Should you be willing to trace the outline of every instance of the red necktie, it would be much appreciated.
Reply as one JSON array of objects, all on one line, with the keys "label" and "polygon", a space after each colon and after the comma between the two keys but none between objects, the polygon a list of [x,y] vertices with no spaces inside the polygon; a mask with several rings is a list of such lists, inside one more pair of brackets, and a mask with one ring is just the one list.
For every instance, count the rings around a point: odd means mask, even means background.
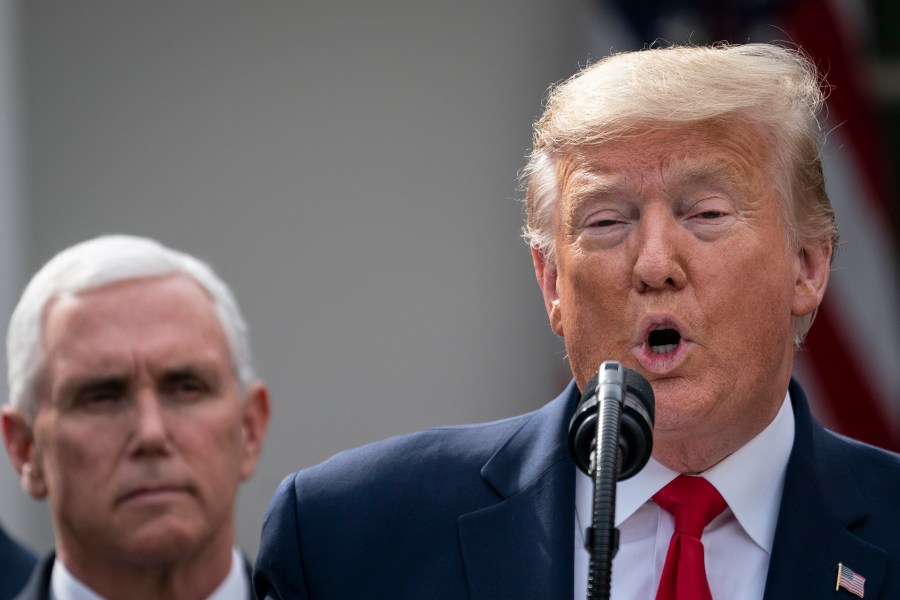
[{"label": "red necktie", "polygon": [[700,539],[704,528],[726,508],[726,502],[714,487],[702,477],[680,475],[653,496],[654,501],[662,508],[674,516],[675,530],[671,539],[655,600],[712,600],[705,569],[703,544]]}]

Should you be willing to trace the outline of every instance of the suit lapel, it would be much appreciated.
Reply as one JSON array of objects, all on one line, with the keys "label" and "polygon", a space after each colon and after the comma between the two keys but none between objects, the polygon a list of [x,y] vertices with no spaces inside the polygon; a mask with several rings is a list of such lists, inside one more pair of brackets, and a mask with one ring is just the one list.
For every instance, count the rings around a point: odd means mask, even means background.
[{"label": "suit lapel", "polygon": [[538,411],[517,431],[483,467],[482,476],[501,498],[497,504],[458,517],[458,528],[471,597],[475,600],[506,598],[556,598],[573,596],[574,502],[574,464],[569,456],[566,443],[568,422],[580,394],[571,383],[561,396]]},{"label": "suit lapel", "polygon": [[252,569],[252,565],[244,552],[240,552],[243,561],[244,573],[246,577],[245,580],[248,586],[248,595],[247,600],[256,600],[256,595],[253,586]]},{"label": "suit lapel", "polygon": [[[794,447],[788,464],[764,598],[768,600],[779,600],[785,598],[836,598],[837,564],[841,562],[865,577],[865,598],[878,598],[887,567],[887,556],[885,551],[862,540],[853,534],[853,527],[867,517],[868,509],[856,489],[856,476],[842,453],[834,449],[835,439],[817,424],[813,422],[802,390],[792,381],[790,392],[793,401],[796,424]],[[845,591],[842,597],[851,598]]]}]

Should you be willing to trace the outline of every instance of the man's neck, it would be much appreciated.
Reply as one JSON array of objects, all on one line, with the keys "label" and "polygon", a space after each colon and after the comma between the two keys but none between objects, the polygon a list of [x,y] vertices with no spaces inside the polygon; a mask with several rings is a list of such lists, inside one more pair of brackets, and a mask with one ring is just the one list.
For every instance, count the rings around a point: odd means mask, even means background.
[{"label": "man's neck", "polygon": [[760,411],[753,421],[747,420],[731,423],[727,426],[720,425],[701,430],[679,431],[654,431],[653,458],[667,468],[679,473],[696,474],[704,472],[718,464],[758,435],[762,431],[773,421],[781,406],[783,394],[777,403],[771,403],[765,411]]},{"label": "man's neck", "polygon": [[92,561],[90,565],[83,560],[70,558],[59,552],[57,558],[73,577],[106,600],[149,600],[163,598],[176,598],[188,600],[204,600],[210,596],[229,574],[232,565],[233,551],[232,544],[227,544],[204,550],[184,559],[154,564],[139,564],[123,561]]}]

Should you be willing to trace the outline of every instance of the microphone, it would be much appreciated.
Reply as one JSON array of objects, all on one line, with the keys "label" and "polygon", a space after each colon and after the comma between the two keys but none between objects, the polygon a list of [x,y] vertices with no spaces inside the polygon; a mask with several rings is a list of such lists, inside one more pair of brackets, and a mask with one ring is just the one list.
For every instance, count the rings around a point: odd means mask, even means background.
[{"label": "microphone", "polygon": [[619,403],[622,408],[618,443],[617,480],[626,480],[640,471],[649,460],[652,450],[652,431],[655,420],[655,400],[651,385],[641,374],[614,361],[605,361],[587,384],[569,426],[569,451],[579,469],[586,474],[591,475],[596,458],[598,412],[602,400],[611,400]]},{"label": "microphone", "polygon": [[618,551],[619,533],[614,524],[616,481],[630,478],[645,466],[651,455],[655,404],[652,388],[644,377],[614,361],[604,361],[588,383],[569,426],[569,450],[579,469],[591,476],[593,485],[592,525],[585,530],[585,547],[590,553],[587,590],[589,600],[608,600],[610,595],[612,559]]}]

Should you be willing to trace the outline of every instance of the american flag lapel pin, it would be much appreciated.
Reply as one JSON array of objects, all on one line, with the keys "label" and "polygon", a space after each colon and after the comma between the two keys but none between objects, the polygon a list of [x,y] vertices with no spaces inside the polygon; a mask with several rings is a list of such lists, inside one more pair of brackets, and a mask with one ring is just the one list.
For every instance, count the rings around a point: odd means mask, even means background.
[{"label": "american flag lapel pin", "polygon": [[838,563],[837,570],[837,580],[835,590],[836,591],[843,587],[844,589],[860,598],[864,598],[864,593],[865,577],[855,572],[851,569],[841,563]]}]

